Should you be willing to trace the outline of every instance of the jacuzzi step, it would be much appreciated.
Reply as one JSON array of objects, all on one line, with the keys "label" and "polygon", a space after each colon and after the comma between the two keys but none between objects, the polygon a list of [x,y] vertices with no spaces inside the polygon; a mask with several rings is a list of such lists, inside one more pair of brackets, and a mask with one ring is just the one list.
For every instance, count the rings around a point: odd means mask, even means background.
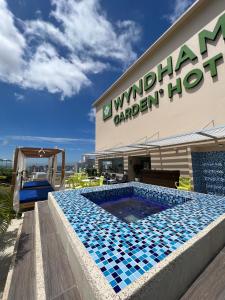
[{"label": "jacuzzi step", "polygon": [[36,242],[36,252],[37,288],[37,298],[42,300],[47,299],[68,299],[81,300],[77,287],[75,278],[71,270],[68,259],[61,240],[57,232],[57,230],[50,212],[47,201],[36,203],[36,216],[38,219],[37,226],[39,226],[39,233],[37,233],[37,239],[39,238],[39,244],[41,247],[38,246],[38,239]]}]

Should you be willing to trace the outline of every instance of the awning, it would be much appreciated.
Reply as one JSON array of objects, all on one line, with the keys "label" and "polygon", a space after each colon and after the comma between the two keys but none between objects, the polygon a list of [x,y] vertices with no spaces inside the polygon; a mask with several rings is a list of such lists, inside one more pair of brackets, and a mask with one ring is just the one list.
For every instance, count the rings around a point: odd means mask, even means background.
[{"label": "awning", "polygon": [[221,139],[225,138],[225,125],[220,126],[207,129],[203,129],[195,132],[192,132],[180,135],[172,136],[167,138],[159,139],[147,139],[143,142],[136,143],[114,147],[91,153],[85,154],[91,156],[105,156],[112,155],[121,153],[122,154],[126,152],[131,152],[140,150],[158,148],[172,146],[176,145],[196,143],[206,141],[210,141],[214,140],[216,142]]}]

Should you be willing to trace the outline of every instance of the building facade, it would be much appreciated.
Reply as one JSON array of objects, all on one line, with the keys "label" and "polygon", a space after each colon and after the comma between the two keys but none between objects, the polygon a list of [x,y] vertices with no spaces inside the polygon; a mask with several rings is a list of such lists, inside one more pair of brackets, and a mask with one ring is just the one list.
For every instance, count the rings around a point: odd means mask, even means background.
[{"label": "building facade", "polygon": [[[143,168],[149,168],[153,170],[179,170],[182,176],[191,177],[196,190],[200,191],[200,185],[213,186],[209,177],[214,176],[219,169],[221,173],[216,180],[220,183],[213,185],[221,190],[223,181],[225,184],[225,161],[223,154],[225,150],[223,128],[225,121],[225,0],[199,0],[174,24],[93,104],[96,109],[96,163],[97,167],[105,161],[117,158],[123,159],[123,169],[127,171],[130,179],[134,179],[139,165]],[[194,137],[200,133],[200,139]],[[211,166],[206,166],[210,160]],[[208,187],[207,192],[211,191]]]}]

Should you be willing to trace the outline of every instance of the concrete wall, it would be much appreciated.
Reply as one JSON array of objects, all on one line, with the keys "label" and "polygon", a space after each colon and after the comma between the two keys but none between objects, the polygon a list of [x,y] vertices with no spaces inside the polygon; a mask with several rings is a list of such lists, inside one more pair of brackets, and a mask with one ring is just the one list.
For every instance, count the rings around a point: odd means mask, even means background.
[{"label": "concrete wall", "polygon": [[[224,92],[225,72],[225,64],[223,60],[218,64],[218,78],[212,79],[209,71],[204,70],[203,66],[203,62],[215,55],[221,52],[225,55],[225,46],[222,36],[214,43],[208,44],[208,52],[206,56],[201,55],[199,49],[198,33],[204,29],[213,30],[218,19],[218,16],[223,14],[225,10],[225,0],[205,0],[190,14],[182,19],[179,26],[174,30],[168,33],[158,48],[153,51],[136,64],[134,69],[130,72],[113,87],[110,91],[96,106],[96,150],[109,148],[119,144],[125,145],[134,142],[143,138],[152,136],[161,138],[173,135],[201,129],[213,120],[215,125],[220,125],[225,124],[225,96]],[[157,81],[154,91],[158,90],[162,87],[165,91],[164,96],[159,96],[159,106],[153,108],[147,112],[131,120],[126,121],[116,127],[112,117],[103,122],[102,109],[103,105],[117,97],[150,71],[158,72],[156,66],[161,63],[165,66],[167,57],[171,55],[175,64],[177,62],[180,47],[184,44],[188,45],[198,56],[198,60],[193,63],[184,64],[179,72],[175,73],[171,76],[165,75],[161,84]],[[183,78],[192,68],[198,68],[202,70],[204,74],[204,81],[189,93],[183,88],[182,95],[174,95],[172,102],[168,97],[167,86],[170,82],[174,85],[178,77]],[[182,165],[186,173],[188,173],[188,162],[186,159],[182,161],[180,152],[179,164]],[[136,101],[131,97],[130,104],[125,103],[121,111],[124,111],[126,107],[133,105]],[[159,157],[157,153],[154,158],[157,162],[154,167],[158,168],[158,163]],[[136,103],[145,96],[145,92],[142,98],[137,94]]]}]

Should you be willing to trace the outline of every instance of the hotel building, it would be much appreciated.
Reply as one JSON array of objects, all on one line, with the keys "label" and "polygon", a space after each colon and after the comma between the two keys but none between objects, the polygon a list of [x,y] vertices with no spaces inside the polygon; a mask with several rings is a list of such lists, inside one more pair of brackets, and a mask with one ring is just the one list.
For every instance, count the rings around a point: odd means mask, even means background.
[{"label": "hotel building", "polygon": [[127,171],[130,180],[134,179],[139,171],[145,169],[167,171],[179,171],[181,176],[191,177],[194,189],[200,192],[225,194],[225,52],[225,0],[199,0],[183,15],[108,89],[92,104],[96,109],[96,166],[100,171],[109,170],[115,173]]}]

